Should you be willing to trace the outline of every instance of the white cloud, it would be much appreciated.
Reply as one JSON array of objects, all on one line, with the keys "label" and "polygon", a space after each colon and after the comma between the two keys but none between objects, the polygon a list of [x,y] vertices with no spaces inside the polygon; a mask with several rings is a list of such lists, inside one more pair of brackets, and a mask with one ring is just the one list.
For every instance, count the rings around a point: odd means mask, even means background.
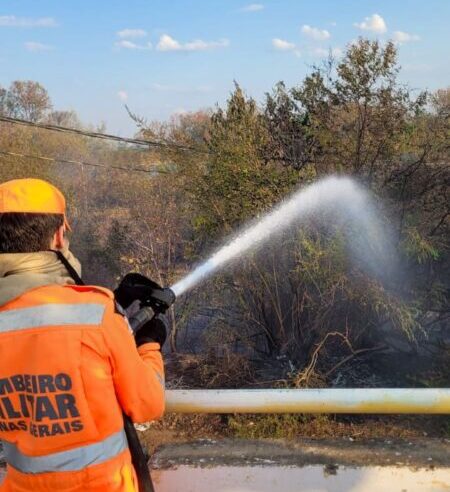
[{"label": "white cloud", "polygon": [[182,50],[182,48],[181,44],[170,36],[166,34],[163,34],[160,38],[158,43],[157,46],[157,50],[162,51],[173,51]]},{"label": "white cloud", "polygon": [[0,27],[17,27],[21,28],[44,27],[56,27],[57,23],[55,19],[51,17],[33,18],[29,18],[19,17],[12,15],[7,16],[0,16]]},{"label": "white cloud", "polygon": [[418,35],[415,35],[400,31],[395,31],[393,34],[393,39],[396,43],[401,44],[409,42],[418,41],[421,39]]},{"label": "white cloud", "polygon": [[225,39],[215,42],[207,42],[200,40],[195,40],[191,42],[186,43],[183,47],[186,51],[202,51],[212,49],[229,46],[229,41]]},{"label": "white cloud", "polygon": [[308,25],[303,25],[301,29],[302,33],[311,38],[317,41],[322,41],[330,38],[331,37],[330,33],[326,30],[322,30]]},{"label": "white cloud", "polygon": [[142,38],[147,36],[147,32],[145,30],[141,29],[123,29],[123,30],[116,32],[117,36],[123,39],[126,38],[130,39],[131,38]]},{"label": "white cloud", "polygon": [[133,42],[126,40],[121,40],[123,41],[115,42],[116,46],[127,49],[138,49],[138,45]]},{"label": "white cloud", "polygon": [[119,91],[118,91],[117,95],[122,102],[126,102],[128,99],[128,93],[126,91],[122,90],[121,90]]},{"label": "white cloud", "polygon": [[301,56],[301,52],[300,51],[295,44],[279,38],[273,38],[272,41],[272,45],[276,50],[281,51],[291,52],[295,54],[295,56],[299,57]]},{"label": "white cloud", "polygon": [[354,23],[354,26],[364,31],[369,31],[377,33],[384,33],[388,30],[385,22],[383,18],[378,14],[374,14],[369,17],[365,17],[364,21],[360,23]]},{"label": "white cloud", "polygon": [[282,51],[290,51],[295,49],[296,45],[295,44],[279,38],[273,38],[272,40],[272,44],[275,49]]},{"label": "white cloud", "polygon": [[31,52],[39,52],[50,51],[54,49],[52,46],[37,42],[29,41],[31,42],[25,42],[24,45],[27,50]]},{"label": "white cloud", "polygon": [[206,42],[200,39],[189,42],[183,44],[166,34],[163,34],[160,38],[156,48],[159,51],[167,52],[172,51],[183,51],[187,52],[211,50],[215,49],[229,46],[229,42],[226,38],[218,41]]},{"label": "white cloud", "polygon": [[242,8],[241,11],[246,12],[255,12],[260,11],[264,9],[264,5],[262,4],[256,3],[252,3]]},{"label": "white cloud", "polygon": [[122,40],[115,43],[115,46],[126,49],[133,50],[150,50],[152,49],[152,45],[149,41],[148,43],[144,45],[140,45],[128,40]]}]

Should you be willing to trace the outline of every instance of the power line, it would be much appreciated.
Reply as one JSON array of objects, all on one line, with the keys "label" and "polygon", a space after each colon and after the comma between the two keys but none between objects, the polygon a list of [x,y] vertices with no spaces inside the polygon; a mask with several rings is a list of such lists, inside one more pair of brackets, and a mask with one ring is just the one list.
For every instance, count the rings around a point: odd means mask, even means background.
[{"label": "power line", "polygon": [[57,125],[33,122],[26,120],[0,115],[0,121],[7,123],[33,127],[53,131],[65,133],[70,133],[95,138],[110,140],[148,147],[171,148],[180,150],[206,154],[208,152],[200,149],[171,142],[140,139],[121,137],[115,135],[90,131],[65,127]]},{"label": "power line", "polygon": [[139,168],[131,167],[127,167],[112,165],[107,165],[96,163],[64,159],[55,158],[46,156],[43,156],[5,151],[0,150],[0,155],[25,158],[32,159],[36,159],[45,161],[50,162],[72,164],[83,166],[88,166],[109,169],[114,169],[122,171],[131,172],[139,172],[149,174],[167,174],[169,172],[157,169],[150,170]]}]

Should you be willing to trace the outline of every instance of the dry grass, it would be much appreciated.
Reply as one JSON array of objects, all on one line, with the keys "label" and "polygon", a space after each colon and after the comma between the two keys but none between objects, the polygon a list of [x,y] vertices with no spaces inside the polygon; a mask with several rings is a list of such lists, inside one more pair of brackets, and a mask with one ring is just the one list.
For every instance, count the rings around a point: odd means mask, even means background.
[{"label": "dry grass", "polygon": [[450,438],[450,416],[414,416],[402,415],[398,416],[318,415],[290,414],[246,415],[225,415],[195,414],[189,415],[167,414],[163,420],[151,424],[149,428],[140,434],[141,440],[150,454],[160,445],[169,443],[190,441],[201,439],[237,438],[242,439],[278,439],[293,440],[305,438],[310,439],[351,439],[356,440],[379,439],[410,439],[427,437]]},{"label": "dry grass", "polygon": [[241,355],[226,351],[220,358],[212,352],[200,355],[186,354],[172,354],[165,359],[168,387],[172,389],[181,388],[233,388],[246,387],[255,382],[255,378],[252,365],[247,358]]}]

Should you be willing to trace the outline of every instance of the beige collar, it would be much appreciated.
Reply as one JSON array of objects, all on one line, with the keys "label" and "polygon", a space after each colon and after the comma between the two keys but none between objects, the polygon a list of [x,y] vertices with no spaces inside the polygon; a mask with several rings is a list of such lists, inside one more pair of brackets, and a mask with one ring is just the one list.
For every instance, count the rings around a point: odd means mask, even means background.
[{"label": "beige collar", "polygon": [[[30,253],[0,254],[0,306],[11,300],[19,296],[30,289],[45,285],[57,284],[62,285],[75,283],[55,253],[48,251]],[[61,251],[78,273],[81,274],[81,265],[74,255],[66,247]]]}]

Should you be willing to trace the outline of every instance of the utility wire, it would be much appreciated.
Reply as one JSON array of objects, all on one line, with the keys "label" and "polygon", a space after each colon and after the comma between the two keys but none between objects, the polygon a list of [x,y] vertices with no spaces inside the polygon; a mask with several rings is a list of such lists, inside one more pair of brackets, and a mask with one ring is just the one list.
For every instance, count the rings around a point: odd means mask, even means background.
[{"label": "utility wire", "polygon": [[139,168],[131,167],[127,167],[112,165],[107,165],[96,163],[72,160],[56,158],[51,157],[20,153],[5,151],[0,150],[0,155],[25,158],[30,159],[37,159],[49,162],[72,164],[83,166],[88,166],[109,169],[114,169],[122,171],[131,172],[138,172],[150,174],[167,174],[169,172],[157,169],[150,170]]},{"label": "utility wire", "polygon": [[71,128],[51,124],[39,123],[21,119],[0,115],[0,121],[7,123],[32,127],[65,133],[70,133],[95,138],[110,140],[148,147],[171,148],[186,151],[207,154],[208,152],[200,149],[171,142],[120,137],[115,135]]}]

